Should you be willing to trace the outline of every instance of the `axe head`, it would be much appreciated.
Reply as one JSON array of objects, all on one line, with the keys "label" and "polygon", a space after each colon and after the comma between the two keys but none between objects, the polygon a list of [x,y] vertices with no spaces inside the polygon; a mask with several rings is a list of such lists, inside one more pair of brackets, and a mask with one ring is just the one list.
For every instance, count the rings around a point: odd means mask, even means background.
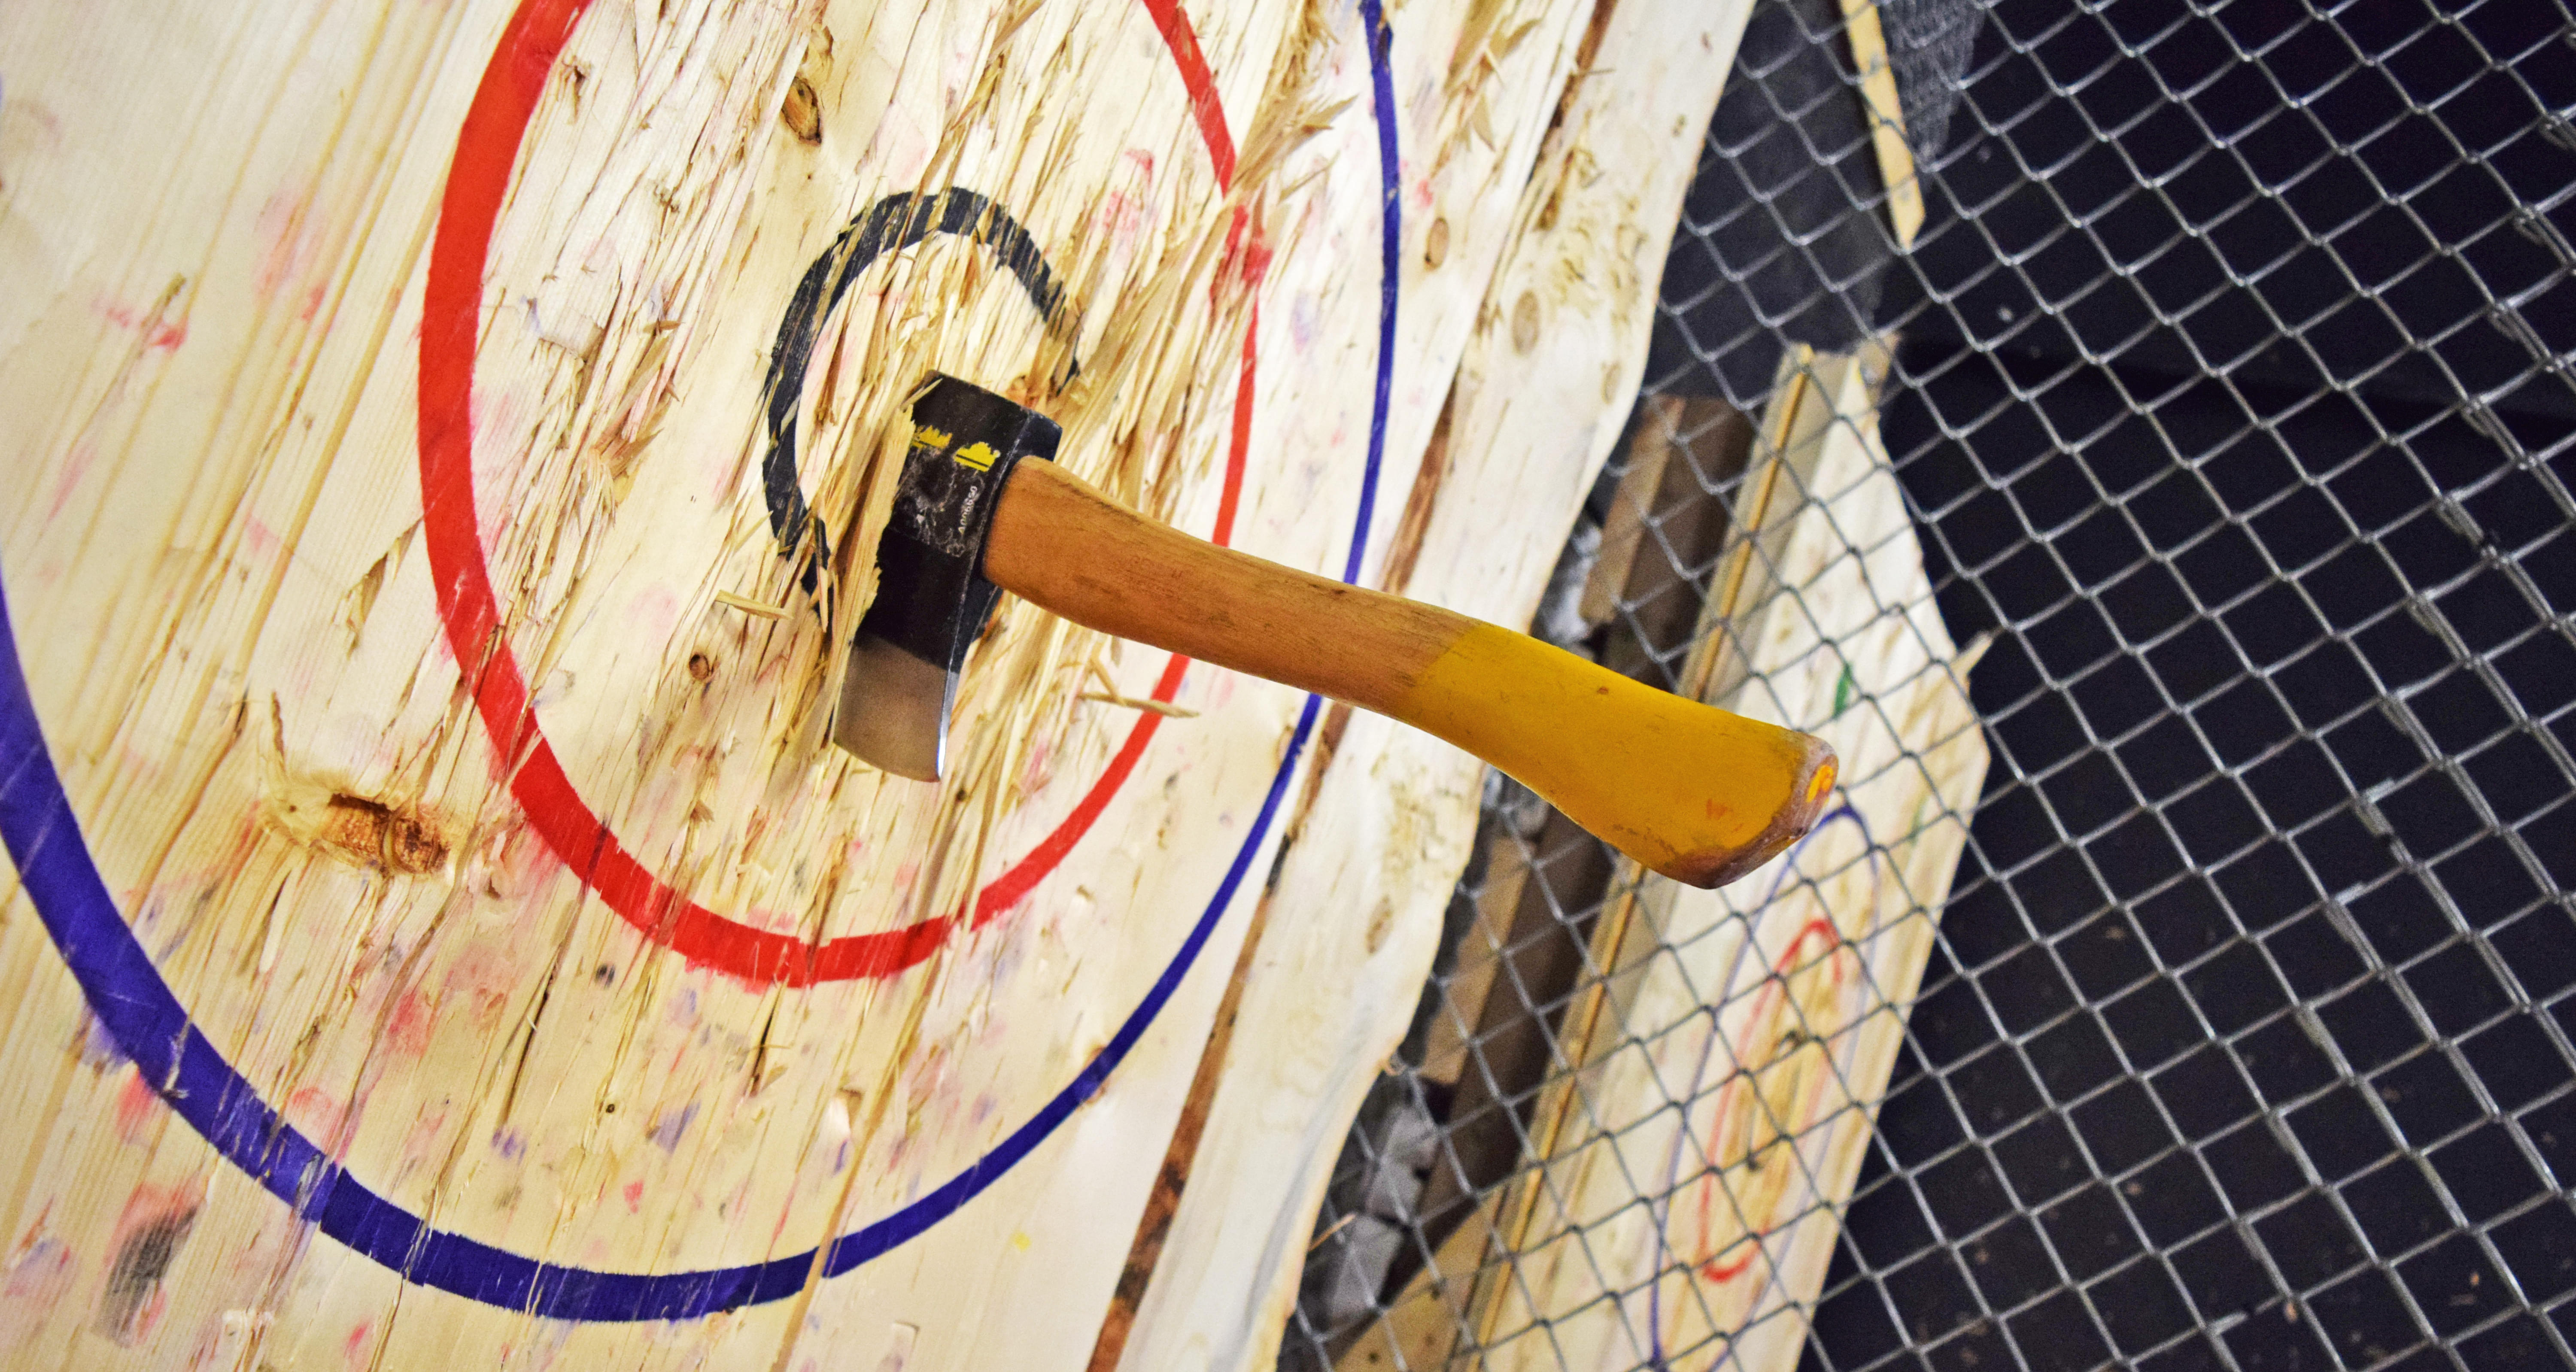
[{"label": "axe head", "polygon": [[999,591],[979,571],[992,517],[1012,467],[1025,456],[1052,457],[1060,439],[1059,425],[1033,410],[944,374],[935,373],[910,404],[911,434],[889,523],[877,548],[878,581],[875,597],[858,625],[832,728],[833,741],[872,766],[916,780],[936,781],[944,771],[947,737],[961,666],[988,619]]}]

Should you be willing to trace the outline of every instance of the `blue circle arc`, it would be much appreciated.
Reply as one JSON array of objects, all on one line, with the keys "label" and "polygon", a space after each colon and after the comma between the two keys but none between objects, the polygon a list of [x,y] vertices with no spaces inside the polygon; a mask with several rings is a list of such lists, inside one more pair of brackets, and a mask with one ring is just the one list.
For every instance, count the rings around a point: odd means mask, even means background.
[{"label": "blue circle arc", "polygon": [[[236,1167],[329,1237],[417,1284],[511,1310],[567,1321],[683,1320],[793,1296],[816,1272],[816,1249],[743,1266],[661,1274],[613,1272],[543,1262],[440,1229],[364,1185],[282,1117],[201,1034],[124,919],[93,859],[49,751],[26,681],[6,602],[0,589],[0,835],[38,914],[102,1027],[164,1103]],[[1319,699],[1309,695],[1256,819],[1216,891],[1175,955],[1111,1039],[1077,1075],[998,1145],[933,1191],[829,1243],[821,1274],[838,1276],[915,1238],[996,1183],[1096,1094],[1175,994],[1246,877],[1274,821],[1319,713]],[[1387,29],[1380,0],[1359,0],[1369,48],[1384,200],[1380,341],[1366,468],[1344,580],[1355,580],[1367,545],[1389,414],[1400,259],[1400,179]]]}]

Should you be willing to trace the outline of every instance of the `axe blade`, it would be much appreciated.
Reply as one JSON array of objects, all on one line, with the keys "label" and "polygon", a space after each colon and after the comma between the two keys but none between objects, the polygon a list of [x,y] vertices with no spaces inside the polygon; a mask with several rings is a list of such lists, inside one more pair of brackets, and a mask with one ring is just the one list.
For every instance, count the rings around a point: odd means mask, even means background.
[{"label": "axe blade", "polygon": [[853,642],[831,735],[835,744],[882,771],[920,781],[937,781],[944,774],[949,720],[957,690],[958,674],[936,666],[895,644],[862,630]]}]

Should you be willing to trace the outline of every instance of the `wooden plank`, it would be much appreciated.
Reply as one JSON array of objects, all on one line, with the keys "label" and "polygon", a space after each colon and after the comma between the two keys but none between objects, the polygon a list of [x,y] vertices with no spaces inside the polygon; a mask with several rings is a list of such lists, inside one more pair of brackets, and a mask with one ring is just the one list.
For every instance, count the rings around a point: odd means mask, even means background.
[{"label": "wooden plank", "polygon": [[1844,37],[1858,78],[1863,107],[1870,126],[1873,154],[1887,198],[1886,210],[1899,250],[1910,249],[1925,218],[1925,206],[1876,0],[1840,0],[1846,24]]},{"label": "wooden plank", "polygon": [[1630,448],[1630,462],[1603,528],[1600,557],[1585,587],[1582,614],[1587,623],[1607,626],[1602,663],[1657,685],[1669,685],[1686,659],[1701,599],[1691,577],[1714,562],[1732,522],[1724,492],[1741,475],[1751,450],[1752,420],[1727,402],[1713,397],[1653,396],[1642,402]]},{"label": "wooden plank", "polygon": [[1842,803],[1800,848],[1730,889],[1700,894],[1654,879],[1624,881],[1594,933],[1593,959],[1610,972],[1567,1014],[1562,1051],[1580,1067],[1543,1101],[1532,1132],[1546,1161],[1499,1205],[1509,1275],[1480,1287],[1471,1317],[1487,1367],[1794,1366],[1839,1225],[1955,864],[1987,757],[1960,679],[1974,658],[1954,651],[1935,613],[1901,492],[1875,440],[1876,354],[1792,359],[1755,464],[1692,675],[1732,708],[1797,724],[1832,739],[1843,759]]},{"label": "wooden plank", "polygon": [[[1411,1018],[1471,833],[1481,768],[1445,744],[1354,714],[1334,749],[1296,843],[1282,857],[1271,894],[1276,911],[1317,912],[1271,925],[1251,958],[1230,1056],[1138,1320],[1122,1368],[1269,1366],[1291,1308],[1315,1213],[1352,1115]],[[1574,81],[1542,144],[1447,402],[1446,462],[1407,589],[1412,595],[1502,623],[1527,623],[1578,505],[1617,439],[1643,368],[1655,292],[1687,182],[1749,6],[1629,1],[1591,11],[1592,28],[1554,39],[1572,46]],[[1492,32],[1518,34],[1535,11],[1499,11]],[[1477,66],[1473,48],[1453,53],[1452,72]],[[1408,192],[1447,204],[1448,187]]]},{"label": "wooden plank", "polygon": [[[1467,1170],[1437,1169],[1419,1211],[1434,1216],[1471,1202],[1472,1189],[1493,1184],[1512,1166],[1525,1122],[1492,1096],[1498,1070],[1506,1093],[1531,1087],[1552,1068],[1562,1017],[1533,1014],[1518,995],[1488,1004],[1487,995],[1507,961],[1516,987],[1534,988],[1542,1001],[1562,996],[1592,960],[1567,948],[1558,909],[1588,906],[1612,874],[1572,870],[1543,890],[1529,883],[1528,855],[1582,843],[1579,833],[1554,826],[1535,839],[1499,833],[1488,856],[1489,885],[1433,1033],[1424,1076],[1460,1088],[1449,1119],[1481,1119],[1486,1127],[1451,1132],[1451,1151]],[[1692,598],[1676,594],[1679,572],[1731,529],[1715,486],[1740,468],[1706,460],[1684,480],[1682,433],[1694,434],[1710,459],[1744,451],[1730,440],[1745,419],[1721,402],[1650,396],[1640,408],[1629,467],[1602,534],[1601,557],[1586,585],[1582,614],[1595,625],[1617,618],[1603,660],[1651,681],[1662,673],[1658,651],[1679,638]],[[1527,1238],[1539,1193],[1523,1188],[1485,1198],[1392,1299],[1388,1315],[1340,1357],[1344,1369],[1442,1365],[1471,1324],[1489,1338],[1498,1313],[1496,1269]],[[1870,0],[1844,0],[1846,38],[1861,84],[1893,233],[1909,247],[1923,220],[1923,204],[1876,9]],[[1743,673],[1739,641],[1727,628],[1734,609],[1766,599],[1786,522],[1779,522],[1768,547],[1741,536],[1730,545],[1679,688],[1710,698],[1711,681]],[[1762,527],[1779,478],[1778,454],[1819,444],[1826,410],[1801,403],[1814,376],[1811,356],[1795,351],[1783,370],[1784,396],[1770,409],[1769,462],[1737,493],[1751,525]],[[1503,1243],[1494,1231],[1499,1211],[1518,1202],[1518,1239]],[[1468,1039],[1475,1039],[1482,1072],[1465,1073]],[[1618,944],[1632,937],[1623,925],[1609,935]],[[1586,1008],[1597,1026],[1600,1004]]]},{"label": "wooden plank", "polygon": [[[16,667],[0,674],[0,809],[14,861],[0,928],[1,1058],[41,1104],[0,1121],[11,1164],[0,1226],[29,1282],[0,1327],[0,1360],[31,1365],[780,1367],[1077,1367],[1107,1306],[1315,733],[1305,699],[1006,609],[970,666],[950,787],[876,776],[822,745],[822,716],[889,492],[881,445],[912,381],[932,365],[1041,401],[1066,421],[1069,467],[1180,524],[1305,568],[1377,567],[1524,197],[1507,148],[1546,129],[1506,74],[1563,43],[1501,5],[1417,0],[1371,41],[1376,5],[1051,7],[972,0],[821,0],[753,7],[615,0],[276,0],[244,6],[19,7],[0,16],[1,579]],[[1328,892],[1312,873],[1377,872],[1396,895],[1445,883],[1472,823],[1471,775],[1445,757],[1330,779],[1290,891],[1303,928],[1391,945],[1379,992],[1418,951],[1420,919]],[[1515,495],[1568,510],[1582,449]],[[1293,1033],[1274,1000],[1247,995],[1244,1041]],[[1295,1097],[1317,1140],[1339,1139],[1339,1096]],[[1374,267],[1390,224],[1410,261],[1391,296]],[[1241,1146],[1223,1101],[1209,1133],[1219,1156]],[[1341,755],[1390,755],[1364,720]]]}]

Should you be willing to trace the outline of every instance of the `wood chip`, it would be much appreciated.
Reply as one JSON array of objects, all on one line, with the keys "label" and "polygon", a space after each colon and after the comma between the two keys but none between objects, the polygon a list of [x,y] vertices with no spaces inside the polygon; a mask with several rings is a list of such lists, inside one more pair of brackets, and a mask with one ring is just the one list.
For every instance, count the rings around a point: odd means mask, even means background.
[{"label": "wood chip", "polygon": [[1145,698],[1136,698],[1105,692],[1085,692],[1078,697],[1082,700],[1107,703],[1123,707],[1147,711],[1170,718],[1196,718],[1198,711],[1167,702]]},{"label": "wood chip", "polygon": [[728,591],[720,590],[715,593],[714,600],[718,603],[758,617],[775,621],[785,619],[789,613],[785,607],[750,599]]}]

